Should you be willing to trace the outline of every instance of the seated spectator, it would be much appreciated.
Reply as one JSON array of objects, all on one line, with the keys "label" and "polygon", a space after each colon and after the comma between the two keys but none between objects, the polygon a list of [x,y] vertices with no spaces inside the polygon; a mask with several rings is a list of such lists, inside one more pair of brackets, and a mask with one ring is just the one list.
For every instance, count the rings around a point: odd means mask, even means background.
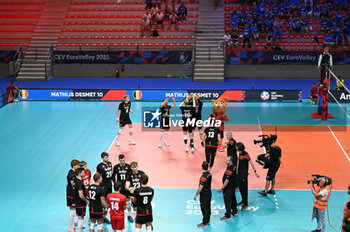
[{"label": "seated spectator", "polygon": [[165,5],[164,10],[164,21],[166,21],[166,23],[169,19],[169,17],[172,11],[171,10],[169,6],[170,5]]},{"label": "seated spectator", "polygon": [[250,29],[248,25],[246,25],[243,33],[243,48],[245,48],[245,44],[247,43],[248,44],[248,48],[251,48],[251,37],[252,32],[251,27]]},{"label": "seated spectator", "polygon": [[229,48],[231,48],[233,44],[232,41],[231,37],[230,32],[227,31],[223,37],[223,38],[218,47],[217,46],[218,51],[223,45],[225,45]]},{"label": "seated spectator", "polygon": [[146,4],[145,10],[146,9],[151,9],[152,7],[152,0],[145,0]]},{"label": "seated spectator", "polygon": [[238,32],[234,32],[232,36],[231,37],[232,41],[232,45],[236,47],[234,48],[238,48],[239,42],[239,37],[237,33]]},{"label": "seated spectator", "polygon": [[252,33],[254,40],[257,40],[258,42],[259,38],[259,29],[257,23],[254,23],[253,27],[252,28]]},{"label": "seated spectator", "polygon": [[233,18],[232,18],[230,22],[230,26],[233,31],[237,31],[238,27],[238,21],[235,17]]},{"label": "seated spectator", "polygon": [[317,104],[318,96],[318,88],[317,83],[313,83],[313,86],[310,91],[310,99],[313,104]]},{"label": "seated spectator", "polygon": [[164,14],[162,10],[158,12],[155,17],[155,20],[157,24],[158,29],[159,28],[163,28],[164,18]]},{"label": "seated spectator", "polygon": [[178,17],[175,11],[173,11],[171,15],[169,17],[169,25],[168,29],[172,28],[171,27],[171,25],[174,25],[175,27],[175,29],[177,29],[178,21]]},{"label": "seated spectator", "polygon": [[150,37],[151,29],[150,21],[146,19],[143,19],[141,23],[141,37],[146,36],[144,35],[145,31],[148,37],[149,35]]},{"label": "seated spectator", "polygon": [[294,22],[292,18],[289,18],[288,23],[287,29],[290,34],[293,30]]},{"label": "seated spectator", "polygon": [[324,45],[327,46],[334,47],[335,43],[334,37],[332,33],[330,32],[329,31],[325,37],[325,40]]},{"label": "seated spectator", "polygon": [[309,23],[307,18],[305,16],[302,20],[302,27],[304,32],[307,32],[309,27],[308,26]]},{"label": "seated spectator", "polygon": [[7,86],[6,91],[8,91],[10,96],[11,102],[16,102],[19,100],[17,99],[20,92],[20,90],[15,86],[14,82],[11,82],[10,85]]},{"label": "seated spectator", "polygon": [[266,50],[270,48],[271,50],[273,47],[273,36],[271,32],[269,32],[266,36],[266,44],[265,48]]},{"label": "seated spectator", "polygon": [[338,79],[336,82],[335,90],[341,91],[345,90],[344,85],[345,87],[345,83],[341,76],[338,76],[339,81]]},{"label": "seated spectator", "polygon": [[265,23],[267,32],[268,31],[273,31],[274,20],[273,20],[272,16],[270,16],[266,19]]},{"label": "seated spectator", "polygon": [[323,21],[322,19],[321,25],[322,23],[322,28],[323,32],[328,32],[330,29],[330,21],[328,19],[324,19]]},{"label": "seated spectator", "polygon": [[275,42],[277,38],[278,36],[279,38],[279,40],[282,41],[282,27],[281,23],[279,19],[277,19],[274,23],[274,31],[273,38]]},{"label": "seated spectator", "polygon": [[295,33],[296,32],[298,33],[302,32],[303,29],[302,24],[300,19],[298,17],[298,19],[294,21],[293,29]]},{"label": "seated spectator", "polygon": [[179,22],[180,21],[186,21],[187,15],[187,11],[186,7],[182,1],[181,4],[178,9]]},{"label": "seated spectator", "polygon": [[231,14],[231,19],[235,18],[238,19],[240,15],[236,12],[238,11],[233,11]]},{"label": "seated spectator", "polygon": [[158,33],[157,29],[153,29],[152,32],[152,37],[159,37],[159,33]]},{"label": "seated spectator", "polygon": [[249,27],[252,27],[253,25],[253,18],[252,20],[251,16],[248,15],[245,21],[246,25],[247,23]]},{"label": "seated spectator", "polygon": [[148,20],[150,22],[152,20],[152,16],[150,10],[147,10],[143,16],[143,20]]},{"label": "seated spectator", "polygon": [[338,31],[340,32],[336,34],[335,38],[335,42],[337,47],[344,47],[344,37],[342,31]]},{"label": "seated spectator", "polygon": [[331,28],[331,34],[332,32],[333,36],[337,36],[335,35],[338,34],[339,30],[340,30],[336,23],[334,22]]},{"label": "seated spectator", "polygon": [[316,42],[317,46],[319,46],[319,39],[316,34],[313,38],[313,41]]}]

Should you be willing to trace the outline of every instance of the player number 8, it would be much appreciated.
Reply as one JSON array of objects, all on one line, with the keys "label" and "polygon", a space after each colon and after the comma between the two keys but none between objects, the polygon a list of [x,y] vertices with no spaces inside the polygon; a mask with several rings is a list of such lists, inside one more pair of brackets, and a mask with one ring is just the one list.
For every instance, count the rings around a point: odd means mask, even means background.
[{"label": "player number 8", "polygon": [[143,200],[143,204],[145,204],[145,206],[148,202],[148,197],[144,197]]}]

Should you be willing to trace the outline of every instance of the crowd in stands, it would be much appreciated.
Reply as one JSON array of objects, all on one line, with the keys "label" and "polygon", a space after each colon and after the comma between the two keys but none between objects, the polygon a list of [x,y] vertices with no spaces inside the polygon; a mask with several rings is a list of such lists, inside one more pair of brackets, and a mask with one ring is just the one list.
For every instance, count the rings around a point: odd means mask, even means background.
[{"label": "crowd in stands", "polygon": [[[350,4],[349,0],[257,0],[239,0],[242,7],[240,11],[235,10],[231,12],[230,19],[230,27],[229,34],[233,37],[239,36],[243,43],[243,47],[248,46],[249,49],[252,45],[252,41],[256,41],[262,39],[266,41],[266,49],[275,45],[276,41],[282,41],[283,28],[290,34],[299,34],[310,33],[310,31],[315,31],[315,20],[320,24],[320,31],[315,32],[324,34],[324,44],[334,48],[344,48],[344,46],[350,46],[350,18],[349,16]],[[318,43],[321,39],[316,34],[312,39]]]},{"label": "crowd in stands", "polygon": [[[168,29],[172,28],[178,29],[178,23],[186,21],[187,15],[187,9],[184,3],[182,1],[177,9],[174,4],[164,4],[160,3],[166,1],[156,1],[146,0],[146,8],[147,10],[144,15],[142,19],[141,28],[141,36],[146,35],[155,37],[159,36],[157,29],[165,29],[164,23],[168,23]],[[175,0],[171,1],[175,4]]]}]

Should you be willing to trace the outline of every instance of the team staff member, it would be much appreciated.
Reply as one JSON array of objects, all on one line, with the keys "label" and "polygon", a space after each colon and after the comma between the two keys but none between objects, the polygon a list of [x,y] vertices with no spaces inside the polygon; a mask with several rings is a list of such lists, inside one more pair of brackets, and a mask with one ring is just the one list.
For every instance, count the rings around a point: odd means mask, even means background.
[{"label": "team staff member", "polygon": [[[126,179],[126,190],[128,190],[129,191],[131,196],[133,195],[135,190],[141,187],[141,176],[145,174],[143,171],[139,170],[138,169],[138,163],[134,161],[130,163],[131,168],[131,172],[128,172]],[[130,222],[134,222],[135,214],[137,213],[135,213],[137,209],[137,205],[133,204],[133,206],[134,212],[129,212],[128,219]]]},{"label": "team staff member", "polygon": [[152,230],[152,224],[153,220],[152,207],[151,203],[154,196],[154,192],[153,188],[149,187],[147,184],[149,179],[147,175],[143,174],[141,177],[141,187],[135,190],[134,196],[134,200],[133,200],[137,207],[136,225],[134,226],[136,227],[135,231],[137,232],[141,232],[141,228],[144,223],[146,226],[146,230],[147,232],[151,232]]},{"label": "team staff member", "polygon": [[202,165],[202,169],[203,173],[200,179],[199,186],[197,191],[194,197],[194,201],[198,200],[197,199],[197,196],[200,195],[200,202],[201,210],[203,217],[202,223],[198,224],[197,227],[208,227],[209,223],[210,223],[211,207],[211,201],[212,195],[211,188],[212,176],[210,172],[208,171],[209,165],[207,161],[203,161]]},{"label": "team staff member", "polygon": [[19,100],[17,99],[20,92],[20,90],[15,86],[14,82],[11,82],[10,85],[7,86],[6,91],[8,91],[10,95],[11,99],[11,101],[17,102]]},{"label": "team staff member", "polygon": [[222,183],[223,181],[223,185],[219,190],[219,192],[223,192],[224,201],[226,210],[225,216],[219,219],[223,221],[230,220],[231,220],[231,214],[238,217],[237,204],[235,192],[237,179],[236,171],[236,167],[234,167],[233,162],[233,157],[229,155],[226,159],[226,162],[227,168],[223,176]]},{"label": "team staff member", "polygon": [[313,209],[313,213],[312,218],[313,220],[316,216],[317,222],[317,229],[312,231],[315,232],[325,232],[326,230],[326,226],[325,215],[329,197],[330,195],[330,188],[325,178],[323,177],[322,176],[318,184],[320,186],[315,187],[313,183],[309,183],[309,186],[312,192],[315,197],[313,203],[314,208]]},{"label": "team staff member", "polygon": [[[342,232],[350,232],[350,197],[346,204],[344,209],[343,216],[343,221]],[[350,196],[350,184],[348,187],[348,193]]]},{"label": "team staff member", "polygon": [[115,192],[107,195],[107,199],[108,207],[110,208],[110,212],[112,228],[115,232],[121,232],[124,230],[125,226],[124,216],[124,212],[126,208],[126,197],[122,194],[120,192],[122,183],[117,181],[114,185]]},{"label": "team staff member", "polygon": [[248,176],[249,164],[251,165],[255,174],[258,179],[260,177],[259,176],[252,161],[251,160],[249,154],[245,151],[245,147],[243,143],[239,142],[236,144],[236,148],[238,152],[238,157],[239,161],[238,166],[238,181],[237,181],[240,192],[243,201],[238,204],[241,205],[241,210],[247,210],[248,208]]},{"label": "team staff member", "polygon": [[76,230],[76,232],[81,232],[84,220],[84,217],[86,213],[86,205],[89,205],[89,201],[86,195],[86,190],[83,182],[82,179],[85,174],[84,172],[84,168],[79,167],[76,171],[77,176],[75,180],[75,195],[76,209],[76,213],[78,216],[78,224]]},{"label": "team staff member", "polygon": [[[107,194],[108,194],[112,192],[112,164],[109,160],[109,154],[106,152],[102,152],[101,155],[102,161],[101,163],[97,165],[96,172],[97,173],[101,174],[102,178],[102,181],[101,186],[104,190],[104,195],[106,198]],[[108,219],[105,216],[104,222],[106,223],[110,223]]]},{"label": "team staff member", "polygon": [[170,109],[176,107],[175,97],[174,96],[172,97],[173,103],[172,105],[168,105],[169,96],[163,102],[160,107],[161,111],[161,127],[160,138],[160,142],[158,147],[161,148],[162,144],[162,140],[163,134],[164,132],[164,146],[165,144],[168,148],[170,146],[167,142],[167,138],[168,132],[170,128]]},{"label": "team staff member", "polygon": [[71,162],[71,168],[68,173],[67,176],[67,184],[66,191],[67,205],[70,209],[69,220],[68,228],[68,232],[72,232],[73,230],[73,225],[74,217],[77,217],[76,213],[75,204],[75,191],[74,187],[76,176],[75,171],[80,167],[80,163],[78,160],[74,159]]},{"label": "team staff member", "polygon": [[214,163],[217,150],[217,147],[220,142],[221,138],[220,136],[220,132],[219,128],[213,127],[207,127],[204,132],[203,139],[205,142],[205,150],[206,160],[209,164],[209,172],[213,166]]},{"label": "team staff member", "polygon": [[88,187],[88,194],[90,203],[89,207],[90,217],[91,224],[90,222],[90,232],[94,232],[96,221],[98,222],[98,232],[103,232],[103,227],[104,211],[103,209],[107,207],[106,205],[106,201],[102,187],[100,185],[102,181],[102,177],[101,174],[96,173],[93,177],[94,183]]},{"label": "team staff member", "polygon": [[[133,132],[133,128],[132,123],[129,116],[130,111],[132,114],[133,112],[131,109],[131,105],[130,98],[127,94],[126,96],[125,94],[124,101],[120,103],[117,112],[117,119],[116,123],[120,125],[120,128],[117,135],[116,142],[115,141],[116,146],[120,146],[119,139],[121,132],[122,134],[123,129],[125,126],[126,124],[129,128],[129,144],[134,145],[137,143],[132,139]],[[120,114],[120,119],[119,116],[119,112]]]},{"label": "team staff member", "polygon": [[230,131],[226,133],[226,138],[227,136],[228,141],[224,143],[223,148],[227,148],[227,156],[232,156],[233,160],[233,164],[234,168],[237,168],[237,155],[236,142],[233,138],[232,131],[231,133]]},{"label": "team staff member", "polygon": [[310,99],[313,104],[316,104],[318,99],[318,88],[317,83],[313,83],[313,86],[310,91]]}]

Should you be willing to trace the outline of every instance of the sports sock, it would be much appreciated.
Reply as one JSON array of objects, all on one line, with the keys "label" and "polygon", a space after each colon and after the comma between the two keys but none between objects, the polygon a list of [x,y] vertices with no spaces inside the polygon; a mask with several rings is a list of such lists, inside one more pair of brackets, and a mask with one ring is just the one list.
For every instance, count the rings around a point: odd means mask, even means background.
[{"label": "sports sock", "polygon": [[70,209],[69,217],[69,221],[68,230],[72,230],[73,228],[73,224],[75,213],[75,209]]},{"label": "sports sock", "polygon": [[187,147],[187,135],[184,135],[184,142]]},{"label": "sports sock", "polygon": [[150,226],[146,226],[146,232],[151,232],[152,231],[152,227]]},{"label": "sports sock", "polygon": [[160,135],[160,144],[162,142],[163,132],[161,130]]},{"label": "sports sock", "polygon": [[193,134],[191,133],[189,133],[190,141],[190,145],[192,149],[194,146]]},{"label": "sports sock", "polygon": [[164,143],[167,143],[167,138],[168,132],[166,130],[164,137]]},{"label": "sports sock", "polygon": [[79,219],[78,221],[78,225],[76,229],[76,232],[81,232],[82,231],[83,219]]},{"label": "sports sock", "polygon": [[135,228],[135,232],[141,232],[141,228]]}]

